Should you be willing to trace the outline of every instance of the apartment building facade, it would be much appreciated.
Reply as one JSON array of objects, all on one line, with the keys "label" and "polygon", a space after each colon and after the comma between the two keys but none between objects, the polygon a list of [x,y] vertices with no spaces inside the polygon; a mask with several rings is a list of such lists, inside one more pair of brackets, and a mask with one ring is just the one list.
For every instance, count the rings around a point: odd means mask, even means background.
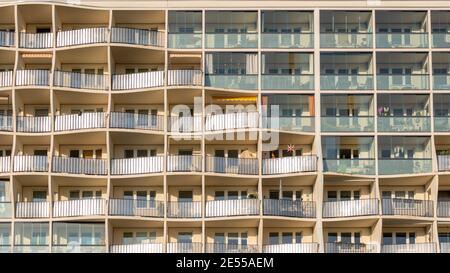
[{"label": "apartment building facade", "polygon": [[391,253],[412,252],[449,253],[450,249],[450,6],[447,1],[395,1],[125,1],[82,1],[11,1],[0,4],[0,252],[213,253]]}]

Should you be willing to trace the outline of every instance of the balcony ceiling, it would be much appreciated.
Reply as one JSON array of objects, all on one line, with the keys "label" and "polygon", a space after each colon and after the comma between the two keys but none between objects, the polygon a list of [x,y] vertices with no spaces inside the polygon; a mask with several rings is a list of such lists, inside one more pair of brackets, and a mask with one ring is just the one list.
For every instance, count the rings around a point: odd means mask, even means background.
[{"label": "balcony ceiling", "polygon": [[52,6],[48,5],[30,4],[26,5],[20,5],[18,6],[19,12],[19,19],[21,15],[21,17],[27,25],[28,24],[37,24],[35,23],[44,24],[51,24],[52,22]]},{"label": "balcony ceiling", "polygon": [[[207,145],[247,145],[251,146],[253,145],[257,145],[258,141],[256,138],[257,136],[257,132],[253,133],[253,135],[250,131],[245,133],[235,133],[221,134],[223,133],[215,134],[209,134],[205,137],[205,141]],[[215,139],[212,138],[214,137]],[[243,148],[245,147],[240,147]]]},{"label": "balcony ceiling", "polygon": [[5,65],[9,65],[14,66],[15,59],[14,52],[10,51],[0,51],[0,64]]},{"label": "balcony ceiling", "polygon": [[431,11],[431,20],[432,24],[450,24],[450,11]]},{"label": "balcony ceiling", "polygon": [[111,181],[111,185],[113,188],[116,187],[125,187],[133,186],[142,187],[160,187],[162,191],[163,183],[163,177],[162,175],[158,175],[156,176],[139,177],[125,178],[116,178],[112,177]]},{"label": "balcony ceiling", "polygon": [[123,47],[112,47],[111,50],[112,56],[115,63],[126,64],[163,64],[165,60],[164,56],[164,52],[156,51],[145,49],[140,49],[132,48],[134,49]]},{"label": "balcony ceiling", "polygon": [[415,175],[417,176],[409,177],[404,177],[398,176],[400,177],[386,178],[380,178],[379,181],[380,186],[394,186],[394,187],[399,185],[406,186],[424,186],[431,182],[431,179],[433,179],[433,176],[427,175]]},{"label": "balcony ceiling", "polygon": [[[386,232],[385,228],[427,228],[431,226],[432,222],[431,220],[429,221],[415,220],[409,219],[389,219],[390,217],[383,219],[383,232]],[[410,216],[407,216],[407,218],[410,218]]]},{"label": "balcony ceiling", "polygon": [[163,90],[156,90],[158,91],[140,92],[125,94],[112,94],[112,101],[115,106],[122,104],[123,105],[144,104],[144,103],[150,105],[150,104],[163,105],[164,103],[164,94]]},{"label": "balcony ceiling", "polygon": [[56,6],[56,12],[62,24],[101,24],[107,26],[109,22],[109,11],[105,10],[99,10],[79,8],[68,7]]},{"label": "balcony ceiling", "polygon": [[158,23],[164,25],[165,19],[165,11],[138,11],[140,10],[132,11],[128,11],[114,10],[113,13],[113,19],[116,24],[151,24]]},{"label": "balcony ceiling", "polygon": [[210,232],[214,232],[225,231],[229,228],[257,228],[259,225],[259,219],[228,219],[234,217],[227,217],[226,216],[227,220],[220,221],[214,220],[210,220],[206,217],[205,224],[207,228],[220,228],[220,230],[210,230]]},{"label": "balcony ceiling", "polygon": [[444,66],[446,69],[450,62],[450,53],[445,52],[441,53],[440,53],[434,52],[436,53],[432,53],[433,65],[440,64]]},{"label": "balcony ceiling", "polygon": [[[331,219],[330,220],[324,219],[322,223],[323,224],[323,228],[346,228],[350,227],[355,228],[371,228],[375,226],[379,219],[364,219],[364,217],[362,217],[362,219],[351,220],[347,220]],[[324,234],[328,234],[327,230],[324,230]]]},{"label": "balcony ceiling", "polygon": [[154,228],[158,228],[163,229],[164,225],[163,221],[158,220],[154,221],[149,221],[148,217],[143,219],[138,219],[140,220],[132,219],[133,220],[127,219],[109,219],[110,226],[114,229],[116,228],[120,228],[120,230],[125,229],[133,229]]},{"label": "balcony ceiling", "polygon": [[263,15],[268,15],[264,17],[264,23],[269,24],[303,24],[307,24],[312,23],[313,13],[314,12],[294,11],[262,11]]},{"label": "balcony ceiling", "polygon": [[410,94],[412,95],[404,94],[403,95],[397,94],[379,94],[378,97],[378,105],[398,104],[413,105],[421,104],[425,104],[427,103],[429,99],[429,95],[417,94]]},{"label": "balcony ceiling", "polygon": [[205,16],[205,21],[207,28],[209,24],[216,24],[223,25],[231,22],[234,24],[244,23],[247,24],[256,24],[257,20],[258,13],[255,11],[246,12],[240,11],[236,11],[232,12],[228,11],[206,11]]},{"label": "balcony ceiling", "polygon": [[39,145],[48,146],[50,145],[51,137],[46,135],[38,135],[34,136],[18,136],[17,139],[17,144],[19,148],[20,146],[21,145]]},{"label": "balcony ceiling", "polygon": [[186,175],[182,176],[174,175],[168,175],[167,178],[168,188],[169,186],[168,192],[170,192],[170,187],[184,186],[188,187],[195,186],[201,186],[202,184],[202,180],[201,175]]},{"label": "balcony ceiling", "polygon": [[72,50],[61,51],[57,52],[56,57],[57,55],[57,61],[61,63],[78,64],[108,64],[108,58],[107,47],[90,47],[88,48],[83,48]]},{"label": "balcony ceiling", "polygon": [[48,176],[46,175],[25,175],[23,176],[18,176],[14,177],[14,181],[17,182],[18,188],[25,186],[36,186],[48,188]]},{"label": "balcony ceiling", "polygon": [[376,23],[379,24],[406,24],[410,23],[412,24],[417,23],[421,23],[425,20],[427,13],[424,11],[417,12],[399,11],[377,11],[376,14]]},{"label": "balcony ceiling", "polygon": [[[443,174],[439,175],[439,187],[445,187],[445,191],[446,190],[448,190],[448,188],[450,185],[450,175],[449,175],[450,173],[445,173],[447,174]],[[440,190],[444,190],[444,189],[440,188]]]},{"label": "balcony ceiling", "polygon": [[301,220],[303,221],[288,220],[275,218],[277,219],[270,219],[270,217],[266,216],[264,217],[263,222],[264,229],[269,228],[313,228],[315,225],[315,221],[304,221],[304,219]]},{"label": "balcony ceiling", "polygon": [[[22,90],[17,90],[16,93],[20,99],[20,101],[24,104],[33,104],[48,105],[49,107],[50,101],[50,92],[49,90],[41,89],[33,90],[26,89]],[[18,103],[16,100],[16,104],[19,105]]]},{"label": "balcony ceiling", "polygon": [[348,53],[344,54],[334,53],[322,53],[320,57],[320,61],[322,65],[325,64],[345,64],[349,63],[354,64],[367,64],[371,61],[372,57],[372,53]]},{"label": "balcony ceiling", "polygon": [[78,145],[106,145],[106,133],[104,132],[91,132],[87,133],[84,133],[80,135],[79,133],[68,134],[62,135],[56,135],[55,138],[55,146],[60,145],[72,145],[75,143]]},{"label": "balcony ceiling", "polygon": [[5,7],[1,7],[0,10],[0,24],[13,25],[15,24],[14,11],[14,6],[9,6]]},{"label": "balcony ceiling", "polygon": [[[104,105],[105,111],[108,103],[108,98],[107,94],[99,94],[89,93],[85,94],[82,92],[67,92],[55,90],[56,102],[59,102],[59,104],[70,105],[94,105],[92,104],[100,105]],[[57,108],[61,108],[58,105]]]},{"label": "balcony ceiling", "polygon": [[0,135],[0,142],[2,146],[11,146],[13,141],[13,136],[11,135]]},{"label": "balcony ceiling", "polygon": [[[193,106],[194,104],[194,98],[196,97],[200,98],[200,104],[201,102],[201,90],[195,89],[177,89],[175,90],[170,90],[168,93],[168,101],[170,101],[170,105],[169,109],[171,110],[173,106],[180,104],[184,104],[189,106]],[[201,111],[201,109],[198,110]]]},{"label": "balcony ceiling", "polygon": [[370,24],[371,14],[371,12],[363,11],[321,11],[320,14],[320,20],[321,24],[330,24],[334,23],[343,24],[345,23],[350,24],[357,24],[359,23]]},{"label": "balcony ceiling", "polygon": [[330,186],[347,186],[351,185],[358,186],[368,186],[374,183],[375,181],[374,179],[368,178],[358,178],[350,175],[344,176],[346,175],[326,175],[324,178],[324,185],[325,187]]},{"label": "balcony ceiling", "polygon": [[258,183],[258,178],[233,177],[229,177],[212,175],[206,175],[205,178],[205,185],[208,186],[222,186],[226,185],[226,187],[237,187],[250,186],[257,187]]},{"label": "balcony ceiling", "polygon": [[163,146],[164,138],[162,135],[152,135],[136,133],[110,132],[112,144],[115,145],[154,145]]},{"label": "balcony ceiling", "polygon": [[428,54],[426,53],[395,53],[379,52],[381,53],[377,53],[377,64],[414,64],[419,63],[421,64],[426,62]]},{"label": "balcony ceiling", "polygon": [[314,174],[305,174],[300,177],[298,176],[289,176],[278,178],[264,178],[263,176],[262,182],[263,186],[268,186],[279,187],[281,181],[283,187],[284,186],[311,186],[315,184],[316,180],[316,175]]},{"label": "balcony ceiling", "polygon": [[437,135],[435,137],[435,144],[438,145],[450,145],[450,137],[447,136]]},{"label": "balcony ceiling", "polygon": [[55,189],[56,191],[56,187],[68,187],[66,186],[75,187],[82,187],[87,185],[95,187],[104,187],[105,192],[106,191],[107,183],[107,179],[105,178],[98,178],[86,177],[74,179],[70,177],[60,176],[56,176],[52,177],[52,184],[55,185]]},{"label": "balcony ceiling", "polygon": [[[365,145],[369,144],[369,145],[373,144],[373,137],[365,137],[351,136],[347,136],[345,137],[322,137],[322,143],[324,145],[330,145],[334,144],[339,145]],[[323,140],[324,138],[328,140],[326,141]]]}]

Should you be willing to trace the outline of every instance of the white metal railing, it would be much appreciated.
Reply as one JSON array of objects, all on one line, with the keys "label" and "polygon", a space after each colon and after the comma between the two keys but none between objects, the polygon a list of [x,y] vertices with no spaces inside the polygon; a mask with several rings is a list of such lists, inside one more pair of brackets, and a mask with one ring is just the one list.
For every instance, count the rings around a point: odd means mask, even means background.
[{"label": "white metal railing", "polygon": [[0,72],[0,87],[11,87],[13,84],[13,71],[4,71]]},{"label": "white metal railing", "polygon": [[238,199],[234,200],[215,200],[206,202],[206,217],[218,217],[228,216],[251,215],[259,215],[260,201],[257,199]]},{"label": "white metal railing", "polygon": [[439,155],[437,156],[438,162],[438,170],[441,171],[450,171],[450,155]]},{"label": "white metal railing", "polygon": [[122,27],[113,27],[111,30],[111,42],[114,43],[132,44],[148,46],[153,46],[164,47],[165,43],[164,42],[164,37],[165,33],[163,32],[141,29]]},{"label": "white metal railing", "polygon": [[55,131],[65,131],[86,129],[101,128],[106,128],[106,122],[107,114],[103,112],[95,112],[91,113],[70,114],[66,115],[55,115]]},{"label": "white metal railing", "polygon": [[52,48],[53,46],[53,33],[27,33],[21,32],[19,38],[19,48],[39,49]]},{"label": "white metal railing", "polygon": [[206,156],[206,172],[223,173],[237,174],[248,175],[258,175],[258,158],[238,158],[220,157]]},{"label": "white metal railing", "polygon": [[13,168],[14,172],[44,172],[48,171],[48,157],[46,156],[28,155],[17,155],[13,157]]},{"label": "white metal railing", "polygon": [[200,218],[202,214],[202,202],[196,201],[178,201],[180,202],[174,201],[176,202],[170,201],[172,202],[167,202],[167,216],[173,218]]},{"label": "white metal railing", "polygon": [[294,243],[292,244],[282,244],[264,245],[263,248],[263,253],[317,253],[319,248],[318,244],[316,243]]},{"label": "white metal railing", "polygon": [[108,80],[109,79],[108,75],[100,74],[93,74],[74,72],[63,71],[55,70],[54,73],[54,86],[78,89],[106,90],[109,88]]},{"label": "white metal railing", "polygon": [[313,155],[307,155],[303,156],[297,156],[278,158],[271,159],[271,158],[262,160],[262,172],[264,175],[281,174],[303,172],[312,172],[317,170],[317,157]]},{"label": "white metal railing", "polygon": [[255,111],[256,112],[245,112],[231,113],[208,115],[206,116],[205,125],[205,131],[209,131],[224,130],[232,129],[255,128],[259,128],[259,113]]},{"label": "white metal railing", "polygon": [[190,243],[185,242],[187,243],[179,242],[181,243],[167,243],[167,252],[170,253],[201,253],[202,251],[202,243],[198,243],[194,242]]},{"label": "white metal railing", "polygon": [[112,90],[120,90],[139,89],[157,87],[163,86],[164,82],[164,71],[152,71],[150,72],[145,72],[128,74],[112,75]]},{"label": "white metal railing", "polygon": [[15,38],[15,32],[13,31],[0,31],[0,46],[6,47],[10,47],[14,46]]},{"label": "white metal railing", "polygon": [[406,244],[386,245],[382,245],[381,248],[381,253],[436,253],[436,244],[434,243],[416,243],[414,244]]},{"label": "white metal railing", "polygon": [[153,130],[160,131],[164,131],[164,116],[162,115],[140,114],[136,113],[116,112],[110,112],[110,128],[133,129]]},{"label": "white metal railing", "polygon": [[106,251],[106,246],[104,245],[84,245],[74,244],[71,244],[67,245],[53,245],[51,251],[53,253],[105,253]]},{"label": "white metal railing", "polygon": [[168,85],[171,86],[201,86],[202,84],[203,74],[201,70],[168,70]]},{"label": "white metal railing", "polygon": [[164,156],[153,156],[151,157],[142,157],[132,158],[112,159],[111,162],[111,175],[126,175],[137,174],[154,173],[158,173],[163,171]]},{"label": "white metal railing", "polygon": [[0,159],[0,173],[6,173],[10,172],[11,158],[10,156],[1,156]]},{"label": "white metal railing", "polygon": [[13,131],[12,120],[13,120],[11,115],[1,115],[0,113],[0,131]]},{"label": "white metal railing", "polygon": [[143,243],[139,244],[131,244],[115,245],[111,245],[110,248],[110,253],[162,253],[163,251],[163,244],[159,243]]},{"label": "white metal railing", "polygon": [[51,117],[49,116],[16,116],[17,130],[19,132],[35,133],[50,132],[51,130]]},{"label": "white metal railing", "polygon": [[374,215],[378,214],[379,203],[378,199],[361,199],[357,200],[351,200],[329,201],[325,201],[323,204],[323,218],[342,217],[360,216],[369,215]]},{"label": "white metal railing", "polygon": [[80,199],[76,200],[56,201],[53,204],[53,212],[52,217],[66,217],[85,216],[100,215],[104,215],[105,211],[106,201],[103,199]]},{"label": "white metal railing", "polygon": [[197,115],[198,116],[190,116],[182,117],[172,116],[168,117],[168,131],[173,132],[187,133],[190,132],[201,132],[202,128],[202,117]]},{"label": "white metal railing", "polygon": [[107,175],[107,160],[105,159],[84,158],[66,157],[58,156],[54,156],[53,159],[52,165],[53,172],[60,173],[82,174],[91,175]]},{"label": "white metal railing", "polygon": [[118,216],[130,216],[153,217],[164,217],[164,203],[156,200],[138,199],[110,198],[108,203],[109,205],[109,215]]},{"label": "white metal railing", "polygon": [[194,155],[168,155],[167,158],[167,171],[170,172],[200,172],[202,169],[202,156],[198,155],[192,156]]},{"label": "white metal railing", "polygon": [[239,244],[235,244],[215,243],[208,243],[210,244],[206,244],[206,253],[258,253],[259,251],[258,247],[257,245]]},{"label": "white metal railing", "polygon": [[49,70],[41,69],[26,69],[24,70],[17,70],[16,73],[16,77],[15,81],[17,86],[49,86],[50,80],[50,72]]},{"label": "white metal railing", "polygon": [[56,46],[59,47],[88,44],[101,43],[106,43],[108,39],[108,35],[109,33],[108,28],[104,27],[95,27],[93,28],[89,28],[73,30],[61,31],[57,32],[57,37]]},{"label": "white metal railing", "polygon": [[48,218],[49,216],[49,202],[43,201],[41,202],[17,202],[15,208],[15,212],[16,218]]}]

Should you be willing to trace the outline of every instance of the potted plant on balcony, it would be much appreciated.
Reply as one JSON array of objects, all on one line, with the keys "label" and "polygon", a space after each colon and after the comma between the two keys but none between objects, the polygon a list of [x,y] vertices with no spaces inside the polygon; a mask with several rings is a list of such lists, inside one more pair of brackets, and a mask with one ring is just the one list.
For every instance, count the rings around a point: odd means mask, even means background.
[{"label": "potted plant on balcony", "polygon": [[258,197],[258,193],[254,192],[252,193],[248,193],[247,196],[248,199],[257,199]]}]

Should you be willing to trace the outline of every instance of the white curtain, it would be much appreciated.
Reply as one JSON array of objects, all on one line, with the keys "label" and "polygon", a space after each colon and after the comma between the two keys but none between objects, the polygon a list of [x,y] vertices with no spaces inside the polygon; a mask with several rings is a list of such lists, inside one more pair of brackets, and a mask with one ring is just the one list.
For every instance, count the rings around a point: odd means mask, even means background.
[{"label": "white curtain", "polygon": [[206,54],[205,59],[205,69],[207,74],[213,74],[214,69],[213,66],[213,54]]},{"label": "white curtain", "polygon": [[254,53],[250,54],[246,54],[246,74],[257,74],[258,72],[257,66],[258,66],[257,58],[257,54],[253,54]]}]

